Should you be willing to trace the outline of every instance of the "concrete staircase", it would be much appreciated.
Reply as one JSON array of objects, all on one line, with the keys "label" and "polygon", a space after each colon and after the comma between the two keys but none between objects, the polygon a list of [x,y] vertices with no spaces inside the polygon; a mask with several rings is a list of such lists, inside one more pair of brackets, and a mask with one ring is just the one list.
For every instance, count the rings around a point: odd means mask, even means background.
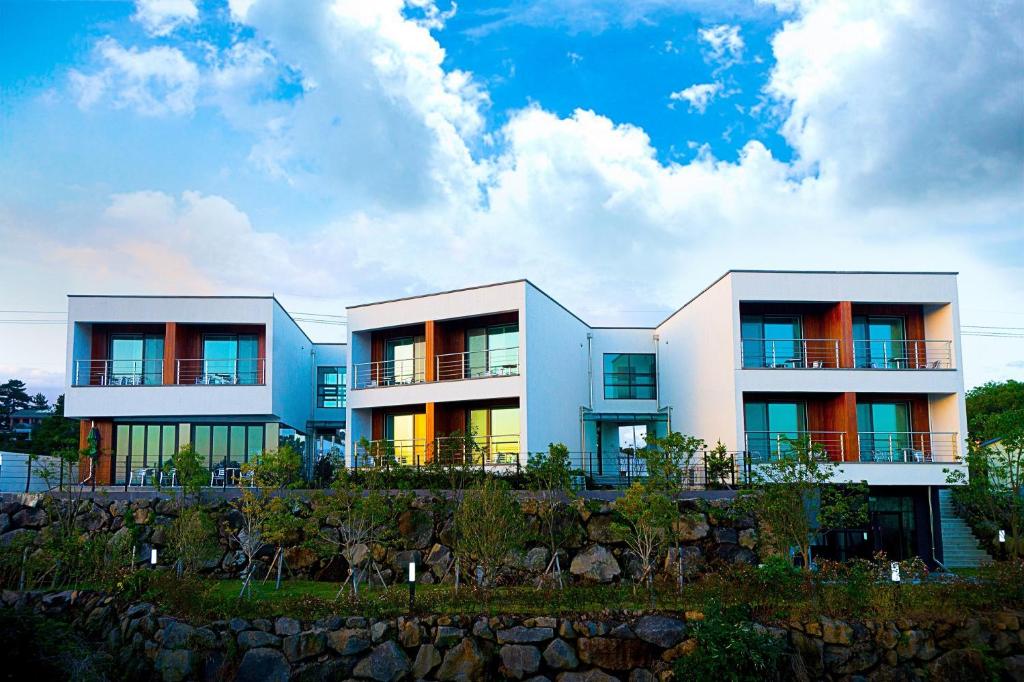
[{"label": "concrete staircase", "polygon": [[939,489],[939,495],[944,564],[948,568],[975,568],[984,563],[993,561],[991,557],[985,550],[980,548],[977,539],[966,522],[956,515],[950,489]]}]

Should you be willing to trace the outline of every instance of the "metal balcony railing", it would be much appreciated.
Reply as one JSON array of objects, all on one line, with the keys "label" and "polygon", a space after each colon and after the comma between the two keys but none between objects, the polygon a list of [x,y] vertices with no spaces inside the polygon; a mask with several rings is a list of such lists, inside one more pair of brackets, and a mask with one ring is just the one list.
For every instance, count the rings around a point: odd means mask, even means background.
[{"label": "metal balcony railing", "polygon": [[422,467],[433,463],[444,466],[509,466],[518,467],[520,463],[520,440],[518,434],[468,437],[440,437],[431,442],[425,439],[382,439],[371,441],[364,447],[357,447],[353,463],[356,468],[367,467],[405,466]]},{"label": "metal balcony railing", "polygon": [[265,383],[265,358],[253,358],[251,359],[180,359],[176,361],[176,384],[187,385],[261,385]]},{"label": "metal balcony railing", "polygon": [[794,451],[795,443],[805,442],[813,446],[821,446],[831,461],[843,461],[846,451],[845,432],[831,431],[746,431],[745,436],[746,447],[752,462],[765,462],[787,456]]},{"label": "metal balcony railing", "polygon": [[960,446],[959,437],[956,432],[860,432],[858,434],[860,462],[897,463],[955,463],[960,461]]},{"label": "metal balcony railing", "polygon": [[75,360],[73,386],[134,386],[163,384],[163,358],[146,360]]},{"label": "metal balcony railing", "polygon": [[787,368],[791,369],[808,368],[840,368],[840,341],[836,339],[783,339],[743,338],[741,342],[742,368]]},{"label": "metal balcony railing", "polygon": [[425,382],[425,361],[423,357],[418,358],[357,363],[352,366],[353,389],[361,389],[383,386],[404,385]]},{"label": "metal balcony railing", "polygon": [[952,367],[952,342],[948,340],[857,340],[853,341],[855,367],[867,369],[948,369]]},{"label": "metal balcony railing", "polygon": [[436,380],[441,381],[457,380],[500,376],[511,376],[519,374],[519,351],[518,347],[505,348],[443,354],[436,356]]}]

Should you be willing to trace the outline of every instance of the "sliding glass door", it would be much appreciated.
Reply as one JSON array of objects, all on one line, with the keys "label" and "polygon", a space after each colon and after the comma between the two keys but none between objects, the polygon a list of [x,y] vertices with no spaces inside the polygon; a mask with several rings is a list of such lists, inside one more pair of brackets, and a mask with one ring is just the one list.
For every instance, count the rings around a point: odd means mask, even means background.
[{"label": "sliding glass door", "polygon": [[797,315],[743,315],[742,320],[743,366],[747,368],[770,367],[797,367],[804,366],[801,317]]},{"label": "sliding glass door", "polygon": [[393,456],[396,463],[408,465],[425,464],[426,444],[426,413],[415,413],[411,414],[390,414],[385,417],[385,439],[389,448],[393,448]]},{"label": "sliding glass door", "polygon": [[468,411],[468,424],[477,448],[481,452],[485,462],[489,464],[514,463],[518,460],[520,423],[518,407],[495,407],[491,408],[475,408]]},{"label": "sliding glass door", "polygon": [[469,329],[466,334],[467,364],[465,371],[467,379],[485,376],[518,374],[518,324],[508,324],[481,328]]},{"label": "sliding glass door", "polygon": [[111,385],[158,385],[163,383],[163,358],[164,338],[157,335],[132,334],[111,336],[109,351],[110,365],[107,372],[107,383]]},{"label": "sliding glass door", "polygon": [[853,321],[853,333],[856,368],[903,368],[908,366],[905,327],[905,322],[902,317],[888,316],[854,316]]},{"label": "sliding glass door", "polygon": [[867,461],[905,461],[909,458],[913,458],[913,443],[910,405],[905,402],[858,402],[857,413],[861,460]]},{"label": "sliding glass door", "polygon": [[389,384],[406,384],[423,382],[425,378],[425,339],[422,335],[389,339],[385,343],[385,354],[384,381]]},{"label": "sliding glass door", "polygon": [[203,373],[204,383],[215,384],[255,384],[260,383],[258,339],[256,335],[218,335],[206,335],[203,340]]},{"label": "sliding glass door", "polygon": [[749,402],[744,405],[745,428],[747,435],[747,446],[754,460],[766,460],[791,452],[791,447],[788,441],[800,438],[806,431],[806,408],[804,403],[792,402]]}]

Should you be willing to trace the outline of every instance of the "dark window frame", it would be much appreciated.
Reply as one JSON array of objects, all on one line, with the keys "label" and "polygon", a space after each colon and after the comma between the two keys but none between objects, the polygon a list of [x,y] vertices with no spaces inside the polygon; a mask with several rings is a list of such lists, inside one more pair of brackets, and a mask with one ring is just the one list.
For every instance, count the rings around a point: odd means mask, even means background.
[{"label": "dark window frame", "polygon": [[[326,365],[317,367],[317,409],[344,409],[347,404],[347,366]],[[331,384],[325,383],[324,378],[329,375],[334,375],[338,377],[338,382]],[[327,401],[335,401],[336,405],[326,405]]]},{"label": "dark window frame", "polygon": [[[658,396],[657,365],[657,358],[655,353],[604,353],[602,367],[604,394],[605,400],[656,400]],[[624,372],[608,372],[610,358],[628,357],[629,369]],[[650,358],[651,372],[638,372],[633,370],[633,358]],[[650,389],[650,395],[641,397],[641,389]],[[624,390],[628,394],[624,396],[615,394]],[[646,380],[638,381],[641,377]]]}]

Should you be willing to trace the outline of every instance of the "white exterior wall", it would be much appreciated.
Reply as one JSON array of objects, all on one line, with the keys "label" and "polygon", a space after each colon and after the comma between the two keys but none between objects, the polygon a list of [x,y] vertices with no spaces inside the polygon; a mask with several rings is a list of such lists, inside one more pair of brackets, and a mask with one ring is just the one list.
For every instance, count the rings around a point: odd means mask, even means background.
[{"label": "white exterior wall", "polygon": [[588,326],[535,287],[526,286],[525,318],[520,328],[520,344],[525,347],[525,363],[522,368],[526,391],[520,402],[521,442],[529,452],[546,451],[549,443],[564,443],[572,450],[576,450],[580,441],[580,411],[589,401],[587,342]]},{"label": "white exterior wall", "polygon": [[739,357],[729,340],[735,336],[731,279],[726,275],[658,326],[660,349],[661,404],[671,406],[671,430],[702,438],[712,446],[720,439],[730,451],[742,449],[742,404],[735,387],[735,370]]},{"label": "white exterior wall", "polygon": [[315,369],[313,365],[313,344],[279,304],[274,303],[273,310],[273,322],[267,336],[267,373],[271,389],[273,412],[284,425],[305,432],[307,422],[311,417],[315,403],[313,396],[315,389]]},{"label": "white exterior wall", "polygon": [[[650,400],[604,399],[604,355],[611,353],[629,353],[658,354],[658,348],[654,338],[656,333],[655,329],[635,328],[592,328],[593,367],[593,411],[601,413],[654,413],[658,411],[659,399]],[[661,371],[660,365],[657,369],[660,379]]]}]

